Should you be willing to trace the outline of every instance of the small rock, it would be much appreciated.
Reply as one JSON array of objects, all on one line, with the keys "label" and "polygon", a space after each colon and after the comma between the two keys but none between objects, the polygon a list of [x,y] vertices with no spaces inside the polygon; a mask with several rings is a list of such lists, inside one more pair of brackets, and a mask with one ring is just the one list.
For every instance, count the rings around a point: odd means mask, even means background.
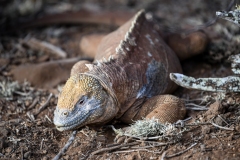
[{"label": "small rock", "polygon": [[19,107],[17,108],[16,109],[16,113],[19,113],[17,114],[22,113],[23,113],[23,109]]},{"label": "small rock", "polygon": [[47,150],[43,150],[42,153],[45,154],[47,153]]},{"label": "small rock", "polygon": [[75,142],[74,144],[73,142],[73,146],[74,148],[80,146],[80,143],[79,142]]},{"label": "small rock", "polygon": [[42,123],[42,121],[38,121],[37,124],[37,126],[40,126]]},{"label": "small rock", "polygon": [[204,137],[205,140],[209,140],[210,138],[210,137],[207,133]]},{"label": "small rock", "polygon": [[206,148],[207,147],[203,144],[201,144],[200,147],[201,151],[204,152],[205,152]]},{"label": "small rock", "polygon": [[1,58],[0,57],[0,62],[1,66],[5,66],[9,63],[9,59]]},{"label": "small rock", "polygon": [[8,138],[6,137],[1,136],[0,139],[0,149],[6,148],[7,146],[6,139]]},{"label": "small rock", "polygon": [[97,141],[104,142],[106,141],[106,137],[104,136],[97,136],[96,139]]},{"label": "small rock", "polygon": [[13,153],[11,156],[12,159],[16,159],[16,153]]},{"label": "small rock", "polygon": [[9,105],[8,108],[9,108],[11,112],[15,112],[16,110],[16,105]]},{"label": "small rock", "polygon": [[5,151],[6,153],[10,153],[12,150],[12,148],[10,147],[6,148]]},{"label": "small rock", "polygon": [[0,127],[0,136],[3,137],[1,136],[7,137],[9,132],[6,128],[2,127]]},{"label": "small rock", "polygon": [[228,141],[232,141],[233,139],[233,135],[231,135],[227,137]]},{"label": "small rock", "polygon": [[240,126],[237,126],[235,127],[236,131],[240,132]]},{"label": "small rock", "polygon": [[124,158],[127,160],[132,160],[139,159],[139,157],[138,156],[134,154],[135,155],[126,155]]},{"label": "small rock", "polygon": [[45,156],[41,159],[44,160],[48,160],[48,158],[49,157]]},{"label": "small rock", "polygon": [[232,105],[236,104],[235,99],[234,101],[232,97],[229,97],[227,100],[227,104]]},{"label": "small rock", "polygon": [[216,115],[220,114],[222,111],[221,112],[222,108],[221,103],[218,101],[217,101],[212,104],[210,106],[208,111],[206,111],[204,115],[208,118],[206,119],[210,119]]},{"label": "small rock", "polygon": [[29,152],[24,153],[24,158],[28,158],[31,154],[31,151],[27,151]]},{"label": "small rock", "polygon": [[66,155],[62,157],[67,160],[71,158],[70,157],[69,155]]},{"label": "small rock", "polygon": [[214,121],[214,123],[215,123],[220,126],[223,126],[223,122],[224,123],[222,119],[220,117],[216,117]]},{"label": "small rock", "polygon": [[202,126],[202,134],[205,135],[209,133],[210,133],[211,130],[209,126]]},{"label": "small rock", "polygon": [[25,105],[27,108],[30,104],[30,101],[28,100],[25,101]]}]

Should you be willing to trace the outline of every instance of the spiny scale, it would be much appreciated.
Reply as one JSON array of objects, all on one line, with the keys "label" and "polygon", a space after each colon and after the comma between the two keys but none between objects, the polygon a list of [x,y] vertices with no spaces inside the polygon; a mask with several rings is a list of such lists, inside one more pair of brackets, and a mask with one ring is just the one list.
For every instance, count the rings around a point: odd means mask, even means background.
[{"label": "spiny scale", "polygon": [[122,55],[130,54],[132,50],[133,47],[137,46],[137,45],[135,41],[136,37],[134,36],[140,33],[136,32],[138,31],[140,26],[137,21],[139,20],[141,16],[145,16],[145,14],[144,10],[139,11],[135,16],[134,19],[131,23],[131,26],[129,30],[125,35],[124,40],[121,40],[120,44],[119,45],[116,49],[116,52],[119,54],[124,54]]}]

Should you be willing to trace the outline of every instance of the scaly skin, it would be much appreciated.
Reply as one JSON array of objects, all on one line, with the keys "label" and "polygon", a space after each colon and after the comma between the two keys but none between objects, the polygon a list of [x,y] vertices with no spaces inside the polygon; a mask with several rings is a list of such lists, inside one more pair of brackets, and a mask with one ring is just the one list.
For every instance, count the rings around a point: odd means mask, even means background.
[{"label": "scaly skin", "polygon": [[[165,43],[162,39],[152,19],[147,19],[144,12],[140,11],[129,21],[122,26],[116,31],[106,36],[102,41],[97,52],[94,63],[79,62],[72,68],[71,76],[64,87],[60,95],[56,109],[54,113],[54,123],[59,131],[74,129],[91,124],[103,124],[115,118],[130,124],[133,120],[137,120],[150,115],[158,117],[165,116],[170,117],[165,121],[163,117],[163,122],[173,122],[178,120],[184,118],[186,111],[184,104],[182,101],[173,96],[163,96],[160,94],[167,94],[172,92],[176,89],[176,85],[170,80],[168,75],[172,72],[182,72],[180,63],[177,57],[174,53]],[[155,115],[159,113],[160,115]]]},{"label": "scaly skin", "polygon": [[72,129],[78,127],[80,127],[79,124],[82,126],[86,124],[93,124],[91,123],[97,124],[99,121],[107,119],[112,119],[114,115],[109,113],[117,111],[116,107],[115,109],[116,104],[113,99],[109,96],[107,92],[102,86],[97,79],[90,76],[79,74],[81,75],[75,75],[71,76],[64,87],[59,99],[58,103],[58,107],[55,111],[54,123],[59,131]]}]

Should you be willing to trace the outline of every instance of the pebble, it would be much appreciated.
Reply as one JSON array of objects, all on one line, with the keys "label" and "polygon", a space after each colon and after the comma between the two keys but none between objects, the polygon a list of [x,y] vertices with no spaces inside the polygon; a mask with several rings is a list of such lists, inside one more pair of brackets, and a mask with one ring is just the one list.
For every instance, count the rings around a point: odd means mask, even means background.
[{"label": "pebble", "polygon": [[49,157],[45,156],[41,159],[44,160],[48,160],[48,158]]},{"label": "pebble", "polygon": [[45,154],[47,153],[47,150],[43,150],[42,153]]},{"label": "pebble", "polygon": [[205,135],[209,133],[210,133],[211,130],[209,126],[202,126],[202,134]]},{"label": "pebble", "polygon": [[24,153],[24,158],[28,158],[31,154],[31,151],[27,151],[29,152]]}]

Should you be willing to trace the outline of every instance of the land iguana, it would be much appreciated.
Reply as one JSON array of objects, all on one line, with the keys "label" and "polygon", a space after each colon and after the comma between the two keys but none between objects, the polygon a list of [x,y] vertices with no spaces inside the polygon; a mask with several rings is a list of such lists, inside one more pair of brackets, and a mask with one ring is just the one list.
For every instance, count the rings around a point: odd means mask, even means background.
[{"label": "land iguana", "polygon": [[60,94],[54,116],[54,123],[59,131],[74,129],[87,125],[105,124],[113,119],[118,119],[123,122],[127,123],[131,123],[144,117],[149,118],[154,117],[158,119],[163,123],[167,122],[172,123],[185,117],[186,109],[183,101],[174,96],[168,94],[172,93],[177,87],[169,78],[169,73],[182,73],[181,65],[177,56],[163,40],[159,31],[153,19],[143,11],[139,11],[135,16],[115,31],[111,33],[104,38],[99,46],[94,62],[80,61],[73,66],[70,77],[67,81]]}]

